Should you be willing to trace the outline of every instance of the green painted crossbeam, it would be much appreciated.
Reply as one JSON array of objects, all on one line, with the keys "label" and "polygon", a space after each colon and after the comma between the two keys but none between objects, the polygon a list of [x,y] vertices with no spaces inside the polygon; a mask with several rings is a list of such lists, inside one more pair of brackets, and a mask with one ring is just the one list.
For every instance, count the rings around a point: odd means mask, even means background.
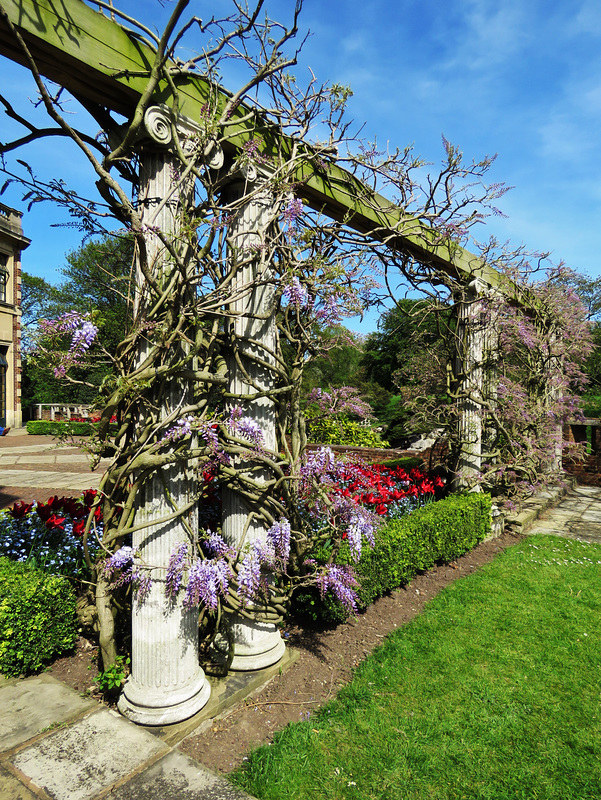
[{"label": "green painted crossbeam", "polygon": [[[130,119],[145,89],[154,58],[154,51],[141,37],[125,29],[81,0],[0,0],[0,54],[24,64],[23,52],[8,26],[6,17],[17,27],[37,64],[41,74],[66,88],[77,97],[105,106]],[[516,294],[517,288],[479,258],[454,243],[441,242],[440,235],[361,182],[347,171],[332,163],[324,170],[316,170],[308,158],[300,161],[295,178],[299,187],[299,193],[307,204],[334,219],[346,221],[350,226],[426,262],[430,262],[448,273],[468,280],[477,277],[509,294]],[[215,97],[215,87],[198,75],[174,71],[173,80],[177,89],[179,112],[192,120],[200,120],[202,108],[210,97]],[[231,147],[239,148],[257,132],[256,121],[245,121],[245,107],[238,107],[228,122],[227,138]],[[267,125],[260,131],[268,148],[278,146],[284,153],[291,144],[274,127]],[[174,100],[172,89],[166,81],[159,84],[151,103],[162,103],[173,108]],[[228,96],[226,90],[218,89],[218,102],[226,104]],[[305,145],[309,157],[311,145]]]}]

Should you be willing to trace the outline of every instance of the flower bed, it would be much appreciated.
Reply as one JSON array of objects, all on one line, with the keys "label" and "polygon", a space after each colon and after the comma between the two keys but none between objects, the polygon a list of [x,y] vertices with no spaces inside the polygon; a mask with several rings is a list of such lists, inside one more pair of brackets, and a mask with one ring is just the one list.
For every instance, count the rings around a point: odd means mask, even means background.
[{"label": "flower bed", "polygon": [[[25,503],[21,501],[0,512],[0,557],[5,556],[14,561],[22,562],[52,574],[59,574],[84,580],[89,575],[85,565],[82,538],[87,518],[94,504],[97,494],[95,490],[88,490],[79,498],[54,496],[44,503]],[[99,538],[102,528],[102,510],[99,504],[94,509],[94,523]],[[96,556],[99,546],[97,537],[90,537],[89,546],[92,557]]]}]

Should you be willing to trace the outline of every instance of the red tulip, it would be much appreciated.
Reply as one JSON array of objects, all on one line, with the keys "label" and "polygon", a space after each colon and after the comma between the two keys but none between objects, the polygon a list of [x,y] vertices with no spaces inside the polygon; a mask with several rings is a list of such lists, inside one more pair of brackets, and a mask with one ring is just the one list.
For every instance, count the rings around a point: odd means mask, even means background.
[{"label": "red tulip", "polygon": [[22,501],[17,501],[12,507],[8,509],[8,512],[13,519],[21,519],[25,517],[32,509],[34,504],[32,503],[27,504]]},{"label": "red tulip", "polygon": [[48,530],[52,530],[56,529],[60,530],[64,530],[65,517],[59,517],[53,514],[46,520],[45,524]]}]

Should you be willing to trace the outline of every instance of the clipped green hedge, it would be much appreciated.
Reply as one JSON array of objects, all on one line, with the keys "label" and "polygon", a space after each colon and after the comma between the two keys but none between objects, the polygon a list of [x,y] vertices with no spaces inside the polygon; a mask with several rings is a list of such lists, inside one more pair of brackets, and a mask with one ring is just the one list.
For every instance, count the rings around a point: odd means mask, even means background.
[{"label": "clipped green hedge", "polygon": [[66,578],[47,574],[6,558],[0,558],[0,672],[7,676],[12,676],[39,671],[51,658],[72,648],[76,642],[78,625],[76,613],[76,599],[72,586]]},{"label": "clipped green hedge", "polygon": [[50,435],[54,436],[67,435],[91,435],[94,431],[94,424],[87,422],[69,421],[33,420],[29,420],[26,424],[28,434],[37,435]]},{"label": "clipped green hedge", "polygon": [[424,465],[424,462],[422,458],[418,456],[404,456],[398,458],[388,459],[381,462],[383,465],[392,469],[400,467],[407,472],[414,468],[422,469]]},{"label": "clipped green hedge", "polygon": [[[97,429],[99,423],[95,423],[76,421],[29,420],[26,424],[28,434],[37,435],[44,435],[59,436],[70,435],[85,436],[92,435]],[[114,422],[109,425],[109,431],[116,432],[117,426]]]},{"label": "clipped green hedge", "polygon": [[[374,548],[364,547],[360,561],[354,566],[359,585],[357,592],[360,608],[365,608],[388,591],[409,583],[416,574],[428,570],[438,563],[447,563],[469,551],[489,534],[491,525],[491,496],[483,493],[454,494],[445,499],[427,505],[398,520],[389,521],[378,530]],[[328,596],[323,601],[316,590],[300,591],[294,599],[292,614],[329,622],[341,622],[347,617],[346,611],[338,601]],[[340,563],[351,563],[349,550],[341,553]]]},{"label": "clipped green hedge", "polygon": [[365,607],[387,591],[408,583],[418,573],[430,569],[437,563],[447,563],[464,554],[485,538],[491,530],[491,496],[483,493],[470,493],[461,495],[452,495],[443,500],[429,504],[398,520],[390,521],[378,531],[374,548],[366,548],[355,569],[360,585],[358,593],[361,605]]}]

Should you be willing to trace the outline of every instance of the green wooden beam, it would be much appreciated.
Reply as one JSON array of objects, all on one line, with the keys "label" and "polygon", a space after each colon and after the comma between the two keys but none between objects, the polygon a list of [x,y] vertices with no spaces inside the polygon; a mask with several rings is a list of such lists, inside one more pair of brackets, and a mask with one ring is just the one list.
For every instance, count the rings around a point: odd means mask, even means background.
[{"label": "green wooden beam", "polygon": [[[138,36],[126,30],[80,0],[0,0],[0,7],[20,32],[37,64],[41,74],[63,86],[76,96],[98,103],[127,118],[131,116],[144,89],[153,60],[153,50]],[[419,260],[432,263],[451,275],[467,280],[477,277],[513,296],[518,288],[476,256],[456,244],[442,241],[438,233],[409,215],[336,164],[328,164],[327,169],[317,170],[310,164],[311,148],[306,144],[308,159],[299,163],[295,178],[299,186],[299,193],[308,205],[337,220],[343,220],[357,230],[384,241],[393,248],[407,251]],[[200,120],[203,106],[216,91],[201,76],[174,72],[174,81],[178,92],[179,112],[193,120]],[[230,145],[236,150],[257,133],[256,123],[241,120],[248,110],[240,106],[229,120],[227,134]],[[4,20],[0,15],[0,54],[24,64],[23,54]],[[264,124],[261,132],[268,148],[288,150],[291,144],[277,134],[272,126]],[[170,88],[165,81],[157,89],[152,101],[173,107],[174,99]],[[216,101],[223,107],[227,101],[228,92],[219,88]]]}]

